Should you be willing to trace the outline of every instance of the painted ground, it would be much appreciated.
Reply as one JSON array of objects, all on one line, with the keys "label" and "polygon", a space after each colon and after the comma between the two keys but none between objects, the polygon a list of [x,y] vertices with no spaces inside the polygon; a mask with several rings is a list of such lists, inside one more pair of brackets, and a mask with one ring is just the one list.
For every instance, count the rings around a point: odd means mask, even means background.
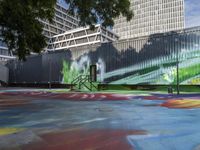
[{"label": "painted ground", "polygon": [[16,90],[2,90],[0,92],[0,150],[89,150],[173,150],[200,150],[200,94],[184,94],[179,96],[153,93],[130,93],[126,94],[110,93],[73,93],[56,90],[30,90],[26,89]]}]

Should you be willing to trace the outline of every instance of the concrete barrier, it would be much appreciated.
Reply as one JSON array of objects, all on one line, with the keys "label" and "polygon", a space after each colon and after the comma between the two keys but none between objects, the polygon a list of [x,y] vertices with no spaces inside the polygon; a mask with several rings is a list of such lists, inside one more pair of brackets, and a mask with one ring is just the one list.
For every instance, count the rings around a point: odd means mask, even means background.
[{"label": "concrete barrier", "polygon": [[5,66],[0,64],[0,83],[8,83],[9,75],[9,69]]}]

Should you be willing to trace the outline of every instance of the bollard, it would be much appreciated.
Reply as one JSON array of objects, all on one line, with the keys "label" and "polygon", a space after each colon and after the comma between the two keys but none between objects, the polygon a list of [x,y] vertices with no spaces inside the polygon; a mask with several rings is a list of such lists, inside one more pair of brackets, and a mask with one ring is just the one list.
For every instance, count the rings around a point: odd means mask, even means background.
[{"label": "bollard", "polygon": [[168,94],[173,94],[173,89],[170,85],[170,87],[168,87]]}]

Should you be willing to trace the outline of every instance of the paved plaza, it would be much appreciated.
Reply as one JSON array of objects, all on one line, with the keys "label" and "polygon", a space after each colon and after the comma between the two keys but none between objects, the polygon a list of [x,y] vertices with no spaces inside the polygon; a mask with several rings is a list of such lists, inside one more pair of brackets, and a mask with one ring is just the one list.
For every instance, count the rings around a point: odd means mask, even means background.
[{"label": "paved plaza", "polygon": [[5,150],[94,150],[170,150],[174,149],[179,150],[196,150],[200,149],[200,94],[194,94],[170,95],[162,93],[140,92],[136,93],[130,92],[124,92],[80,93],[76,93],[59,90],[19,89],[7,90],[9,89],[1,89],[0,96],[0,149]]}]

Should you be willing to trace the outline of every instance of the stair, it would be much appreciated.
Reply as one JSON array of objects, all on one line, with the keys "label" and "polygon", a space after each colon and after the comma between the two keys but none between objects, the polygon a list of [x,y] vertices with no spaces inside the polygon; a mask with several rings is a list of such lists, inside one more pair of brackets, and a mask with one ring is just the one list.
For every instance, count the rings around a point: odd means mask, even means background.
[{"label": "stair", "polygon": [[94,91],[98,90],[98,86],[94,84],[96,84],[96,83],[91,81],[90,75],[80,75],[74,79],[71,83],[71,90],[78,90],[80,91],[85,89],[90,91]]}]

